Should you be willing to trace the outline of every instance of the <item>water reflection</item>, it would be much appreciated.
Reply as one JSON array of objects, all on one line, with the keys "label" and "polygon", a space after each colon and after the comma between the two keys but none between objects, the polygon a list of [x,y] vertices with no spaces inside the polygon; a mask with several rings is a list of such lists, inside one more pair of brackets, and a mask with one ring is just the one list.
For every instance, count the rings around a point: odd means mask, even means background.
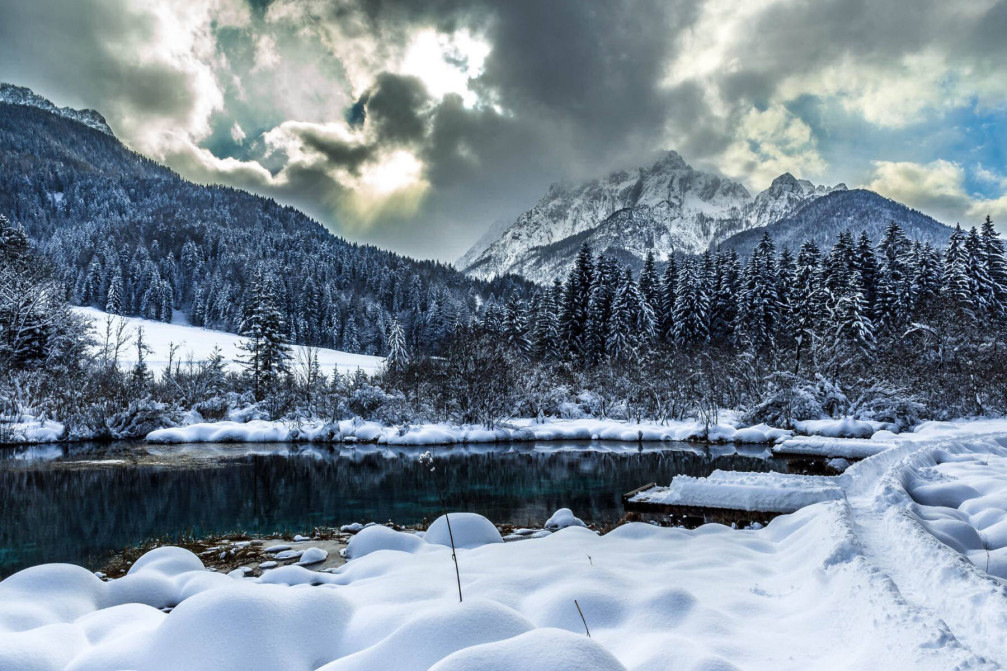
[{"label": "water reflection", "polygon": [[93,566],[103,553],[156,536],[183,533],[204,534],[241,530],[256,533],[309,530],[314,526],[373,520],[411,524],[436,515],[439,508],[432,478],[438,479],[451,509],[478,512],[492,519],[525,525],[540,524],[558,507],[570,507],[583,519],[603,523],[617,520],[622,515],[621,494],[649,481],[668,482],[675,474],[706,475],[717,468],[736,470],[783,470],[783,466],[766,458],[765,448],[706,447],[687,444],[533,443],[514,446],[467,445],[433,449],[439,465],[433,474],[423,469],[416,458],[424,449],[364,445],[332,451],[324,447],[257,444],[109,447],[101,446],[50,447],[0,452],[0,577],[29,565],[50,561],[66,561]]}]

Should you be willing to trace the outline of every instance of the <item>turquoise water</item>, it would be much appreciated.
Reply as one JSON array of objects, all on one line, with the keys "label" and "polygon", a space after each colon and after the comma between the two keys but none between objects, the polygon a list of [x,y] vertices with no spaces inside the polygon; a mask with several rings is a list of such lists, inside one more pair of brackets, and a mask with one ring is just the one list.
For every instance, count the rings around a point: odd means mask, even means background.
[{"label": "turquoise water", "polygon": [[[432,449],[438,465],[432,474],[417,462],[421,449],[368,446],[335,449],[263,444],[155,446],[143,445],[44,446],[28,450],[0,452],[0,577],[34,564],[61,561],[96,567],[107,553],[152,537],[244,531],[249,533],[308,532],[315,526],[373,521],[412,524],[437,516],[440,506],[435,487],[442,487],[449,509],[477,512],[492,520],[529,526],[542,524],[558,507],[569,507],[584,520],[604,524],[622,517],[621,495],[648,482],[667,483],[676,474],[706,475],[717,468],[735,470],[784,470],[784,466],[768,458],[766,447],[741,448],[674,443],[646,444],[568,442],[522,444],[514,446],[466,445]],[[129,463],[140,453],[139,464]]]}]

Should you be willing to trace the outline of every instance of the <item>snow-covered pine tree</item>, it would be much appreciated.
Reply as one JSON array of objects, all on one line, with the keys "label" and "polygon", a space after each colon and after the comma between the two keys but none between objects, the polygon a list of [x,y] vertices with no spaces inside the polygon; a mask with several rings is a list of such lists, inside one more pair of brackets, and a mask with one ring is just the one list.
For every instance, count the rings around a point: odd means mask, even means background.
[{"label": "snow-covered pine tree", "polygon": [[839,299],[850,285],[850,274],[855,271],[855,248],[852,234],[848,231],[841,231],[836,242],[830,251],[822,260],[822,286],[826,303],[825,308],[829,314],[833,311]]},{"label": "snow-covered pine tree", "polygon": [[864,356],[870,358],[873,353],[875,345],[874,327],[870,319],[866,300],[864,296],[863,285],[859,272],[854,272],[849,275],[847,280],[848,284],[837,301],[834,318],[836,329],[837,345],[841,346],[846,345],[854,347]]},{"label": "snow-covered pine tree", "polygon": [[595,365],[605,358],[609,349],[608,342],[615,298],[621,283],[621,273],[617,264],[610,257],[602,256],[597,259],[588,308],[588,316],[582,360],[588,365]]},{"label": "snow-covered pine tree", "polygon": [[986,264],[986,273],[990,280],[993,289],[990,299],[990,310],[994,316],[1002,321],[1007,319],[1007,256],[1005,256],[1005,246],[994,227],[991,217],[988,214],[982,226],[981,235],[985,252]]},{"label": "snow-covered pine tree", "polygon": [[645,301],[629,268],[624,268],[618,277],[608,321],[607,336],[605,342],[605,352],[611,361],[626,361],[635,359],[641,346],[648,341],[647,334],[641,332],[641,324],[647,318],[643,317]]},{"label": "snow-covered pine tree", "polygon": [[821,256],[817,245],[812,241],[806,241],[800,248],[796,262],[794,289],[791,298],[794,321],[795,369],[800,370],[802,357],[809,348],[810,343],[817,334],[822,322],[824,302],[823,290],[821,284]]},{"label": "snow-covered pine tree", "polygon": [[909,276],[909,294],[908,319],[916,319],[933,311],[941,293],[943,269],[939,252],[928,243],[921,244],[917,240],[913,245],[910,263],[908,267]]},{"label": "snow-covered pine tree", "polygon": [[594,261],[590,247],[585,244],[580,248],[574,265],[569,275],[565,286],[560,321],[560,329],[567,349],[575,359],[580,359],[584,356],[586,345],[586,335],[588,323],[588,306],[590,301],[592,284],[594,279]]},{"label": "snow-covered pine tree", "polygon": [[135,364],[131,373],[131,381],[136,391],[142,394],[146,389],[153,377],[146,363],[146,356],[152,352],[145,338],[145,330],[143,326],[138,326],[135,338],[135,347],[137,359]]},{"label": "snow-covered pine tree", "polygon": [[558,360],[562,354],[559,323],[559,307],[563,292],[562,284],[556,279],[551,288],[546,288],[541,291],[536,307],[533,335],[533,353],[538,357],[544,360]]},{"label": "snow-covered pine tree", "polygon": [[741,267],[737,252],[732,249],[727,252],[720,251],[716,254],[713,287],[713,294],[710,301],[710,338],[712,343],[722,347],[734,343],[737,314],[738,299],[741,289]]},{"label": "snow-covered pine tree", "polygon": [[974,303],[969,276],[969,262],[968,253],[965,247],[965,235],[960,226],[956,225],[945,250],[942,280],[942,296],[951,308],[957,315],[971,320],[975,319]]},{"label": "snow-covered pine tree", "polygon": [[113,276],[109,282],[105,306],[105,311],[111,314],[122,315],[122,306],[123,286],[122,275],[118,271]]},{"label": "snow-covered pine tree", "polygon": [[655,256],[653,251],[648,251],[644,264],[639,277],[638,284],[640,292],[643,298],[647,303],[652,313],[656,315],[660,312],[661,306],[661,281],[657,270]]},{"label": "snow-covered pine tree", "polygon": [[241,362],[252,382],[256,399],[260,400],[279,383],[280,376],[289,372],[290,349],[283,332],[284,319],[279,307],[279,302],[272,278],[260,267],[254,273],[251,290],[246,308],[246,315],[242,330],[245,339],[238,347],[245,353]]},{"label": "snow-covered pine tree", "polygon": [[511,298],[504,306],[503,319],[503,336],[506,343],[511,347],[512,351],[524,354],[528,353],[531,347],[531,342],[528,335],[529,329],[526,303],[515,298]]},{"label": "snow-covered pine tree", "polygon": [[869,315],[873,313],[876,297],[877,289],[878,263],[872,243],[865,230],[860,235],[854,255],[853,268],[859,273],[865,304]]},{"label": "snow-covered pine tree", "polygon": [[657,310],[658,326],[661,336],[669,340],[673,338],[674,312],[677,294],[678,278],[678,266],[673,253],[668,257],[668,263],[662,277],[660,306]]},{"label": "snow-covered pine tree", "polygon": [[777,329],[777,345],[791,350],[795,344],[799,327],[797,323],[798,317],[794,305],[796,289],[796,263],[788,247],[783,247],[778,257],[776,272],[776,287],[779,310],[779,323]]},{"label": "snow-covered pine tree", "polygon": [[401,371],[408,363],[410,357],[406,346],[405,335],[403,330],[397,319],[392,318],[388,324],[387,333],[388,353],[386,359],[386,364],[389,370],[394,371]]},{"label": "snow-covered pine tree", "polygon": [[976,315],[984,315],[991,311],[995,293],[992,281],[988,274],[988,262],[985,245],[976,227],[972,227],[965,238],[964,247],[967,257],[966,273],[968,278],[970,292]]},{"label": "snow-covered pine tree", "polygon": [[774,344],[779,321],[779,304],[776,285],[775,266],[775,249],[770,236],[766,232],[759,244],[753,252],[746,267],[743,282],[743,289],[738,312],[738,330],[747,344],[756,351],[761,352],[770,351]]},{"label": "snow-covered pine tree", "polygon": [[683,261],[678,274],[678,282],[673,320],[673,340],[681,346],[692,346],[707,342],[709,338],[709,299],[707,283],[703,277],[702,262],[694,258]]}]

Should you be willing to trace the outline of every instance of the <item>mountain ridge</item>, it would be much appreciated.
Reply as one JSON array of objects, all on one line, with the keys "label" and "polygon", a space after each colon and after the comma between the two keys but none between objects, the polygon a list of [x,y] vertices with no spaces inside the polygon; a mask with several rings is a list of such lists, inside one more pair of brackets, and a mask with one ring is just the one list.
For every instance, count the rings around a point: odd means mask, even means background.
[{"label": "mountain ridge", "polygon": [[553,183],[543,198],[499,235],[498,239],[487,246],[483,237],[480,253],[466,252],[455,265],[468,274],[484,279],[506,273],[516,273],[542,284],[566,273],[576,253],[571,241],[590,244],[597,252],[627,256],[632,265],[640,263],[651,249],[661,261],[676,253],[699,253],[741,231],[762,227],[788,216],[815,198],[847,188],[843,183],[832,187],[816,185],[785,173],[774,180],[770,187],[753,197],[743,185],[728,178],[692,168],[676,151],[667,151],[651,166],[611,172],[607,176],[577,184]]},{"label": "mountain ridge", "polygon": [[0,82],[0,103],[4,103],[32,107],[72,120],[111,136],[115,136],[105,119],[100,113],[92,109],[76,109],[68,107],[59,108],[47,99],[37,94],[29,88],[8,83]]},{"label": "mountain ridge", "polygon": [[414,352],[438,353],[452,330],[487,301],[526,291],[529,283],[519,278],[504,278],[489,284],[466,276],[445,263],[413,259],[369,245],[358,244],[335,235],[302,212],[262,196],[226,186],[196,184],[126,147],[114,136],[45,106],[0,101],[0,212],[21,225],[66,288],[72,303],[167,322],[174,310],[186,311],[194,325],[240,332],[246,303],[260,270],[268,277],[283,306],[285,327],[292,342],[368,354],[384,354],[388,325],[397,320]]}]

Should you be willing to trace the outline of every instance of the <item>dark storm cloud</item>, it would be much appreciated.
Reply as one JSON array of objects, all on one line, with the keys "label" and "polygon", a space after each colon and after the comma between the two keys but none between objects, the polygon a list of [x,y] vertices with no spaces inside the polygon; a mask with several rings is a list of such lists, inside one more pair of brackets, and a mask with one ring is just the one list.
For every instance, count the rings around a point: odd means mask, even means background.
[{"label": "dark storm cloud", "polygon": [[383,140],[392,143],[420,141],[427,133],[427,123],[424,111],[429,104],[430,98],[422,82],[414,77],[383,73],[378,76],[375,86],[363,97],[367,116],[375,126],[375,130]]}]

